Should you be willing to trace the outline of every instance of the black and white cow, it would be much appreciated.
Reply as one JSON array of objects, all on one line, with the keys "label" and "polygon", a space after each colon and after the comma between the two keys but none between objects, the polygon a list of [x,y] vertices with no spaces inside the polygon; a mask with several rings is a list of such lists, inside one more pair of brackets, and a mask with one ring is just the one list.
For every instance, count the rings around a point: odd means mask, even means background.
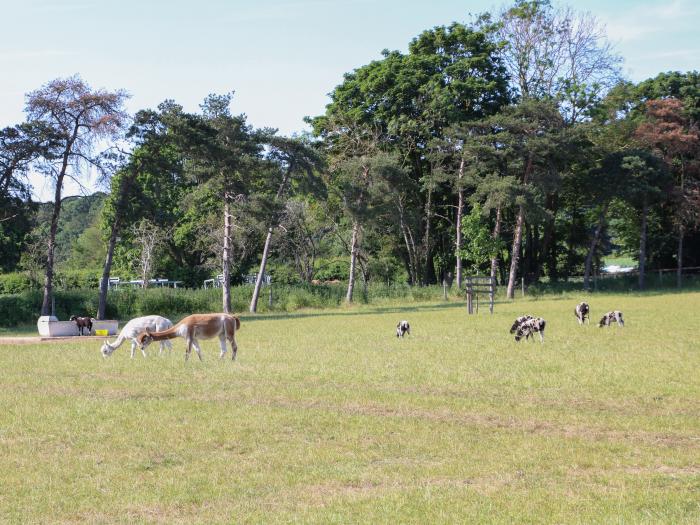
[{"label": "black and white cow", "polygon": [[575,307],[575,315],[578,320],[579,324],[584,324],[586,317],[590,325],[590,310],[589,306],[586,302],[582,302]]},{"label": "black and white cow", "polygon": [[543,318],[531,318],[526,320],[517,328],[515,336],[515,341],[520,341],[524,336],[526,340],[531,337],[534,339],[534,334],[538,332],[542,343],[544,340],[544,333],[546,322]]},{"label": "black and white cow", "polygon": [[399,338],[403,338],[404,334],[406,334],[410,335],[410,326],[407,320],[401,320],[397,325],[396,332],[396,336]]},{"label": "black and white cow", "polygon": [[611,311],[605,314],[601,319],[599,323],[599,328],[605,326],[610,326],[611,323],[616,322],[620,327],[624,327],[624,321],[622,312],[615,310],[616,311]]},{"label": "black and white cow", "polygon": [[520,326],[522,324],[528,320],[533,319],[533,317],[528,315],[524,315],[517,318],[516,318],[511,327],[510,332],[512,334],[514,334]]}]

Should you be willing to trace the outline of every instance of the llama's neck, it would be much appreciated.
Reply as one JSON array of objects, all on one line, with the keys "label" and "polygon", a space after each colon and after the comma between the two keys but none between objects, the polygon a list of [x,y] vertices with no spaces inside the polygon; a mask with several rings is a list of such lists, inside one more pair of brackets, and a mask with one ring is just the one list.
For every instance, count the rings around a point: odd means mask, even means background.
[{"label": "llama's neck", "polygon": [[106,345],[113,351],[120,347],[125,341],[127,339],[124,335],[120,333],[120,334],[116,340],[112,343],[106,342]]},{"label": "llama's neck", "polygon": [[180,327],[180,322],[174,326],[168,329],[158,332],[154,332],[148,333],[152,340],[157,341],[172,339],[180,336],[178,330]]}]

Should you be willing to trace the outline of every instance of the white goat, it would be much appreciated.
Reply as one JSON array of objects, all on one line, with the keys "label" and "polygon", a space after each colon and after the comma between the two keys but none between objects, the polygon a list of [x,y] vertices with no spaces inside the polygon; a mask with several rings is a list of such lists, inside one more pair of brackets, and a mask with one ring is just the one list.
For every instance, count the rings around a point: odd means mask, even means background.
[{"label": "white goat", "polygon": [[[101,349],[102,354],[105,358],[111,354],[128,339],[131,339],[131,358],[134,359],[135,351],[137,345],[136,336],[145,330],[160,331],[166,330],[174,325],[169,319],[156,315],[133,318],[123,327],[117,339],[114,343],[104,342]],[[172,349],[172,342],[166,340],[161,342],[159,356],[163,351],[165,345],[171,351]],[[147,357],[144,348],[140,348],[144,357]]]}]

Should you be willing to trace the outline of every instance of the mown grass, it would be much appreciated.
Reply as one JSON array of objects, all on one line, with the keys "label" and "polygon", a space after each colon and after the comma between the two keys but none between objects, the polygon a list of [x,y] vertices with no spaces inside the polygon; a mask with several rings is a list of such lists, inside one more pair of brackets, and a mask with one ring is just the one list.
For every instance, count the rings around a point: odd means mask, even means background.
[{"label": "mown grass", "polygon": [[[700,293],[657,295],[605,295],[590,298],[594,321],[608,309],[623,309],[628,325],[623,329],[578,325],[572,314],[576,296],[498,304],[494,315],[467,316],[461,303],[356,308],[242,319],[238,362],[217,360],[218,342],[204,343],[205,362],[183,362],[183,342],[177,342],[172,356],[129,359],[125,346],[103,361],[96,340],[66,344],[0,346],[0,445],[0,517],[10,523],[84,522],[101,523],[374,523],[697,523],[700,519],[700,363],[695,314],[700,306]],[[514,343],[507,331],[515,315],[538,314],[548,319],[545,343]],[[403,317],[412,323],[412,335],[401,341],[394,336],[395,323]]]}]

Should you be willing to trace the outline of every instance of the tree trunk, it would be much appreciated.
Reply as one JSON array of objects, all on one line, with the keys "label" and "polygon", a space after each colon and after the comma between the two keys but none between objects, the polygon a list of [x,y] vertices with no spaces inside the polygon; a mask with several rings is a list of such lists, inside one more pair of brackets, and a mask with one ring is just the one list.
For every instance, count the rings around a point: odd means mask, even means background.
[{"label": "tree trunk", "polygon": [[600,214],[598,223],[589,247],[585,262],[584,281],[584,291],[590,291],[590,278],[593,258],[605,224],[605,220],[609,205],[609,202],[606,202],[603,207]]},{"label": "tree trunk", "polygon": [[357,220],[353,220],[353,224],[351,246],[350,262],[349,279],[346,300],[347,303],[352,303],[355,281],[355,272],[357,260],[358,239],[359,227]]},{"label": "tree trunk", "polygon": [[458,175],[458,202],[456,216],[456,241],[455,246],[456,268],[455,277],[458,290],[461,290],[462,284],[462,259],[461,255],[462,241],[462,235],[461,226],[464,202],[464,193],[461,184],[464,171],[464,158],[462,158],[460,164]]},{"label": "tree trunk", "polygon": [[63,156],[61,169],[57,177],[56,182],[55,194],[53,211],[51,220],[50,233],[47,245],[47,263],[45,275],[43,297],[41,311],[42,316],[52,315],[51,307],[53,296],[53,288],[55,245],[58,224],[62,203],[61,199],[62,189],[62,184],[66,173],[74,139],[77,135],[78,128],[75,126],[72,139],[67,144]]},{"label": "tree trunk", "polygon": [[518,267],[518,263],[522,240],[522,232],[524,220],[524,207],[520,205],[517,217],[511,254],[511,262],[507,290],[507,299],[514,299],[514,292]]},{"label": "tree trunk", "polygon": [[547,197],[546,208],[551,211],[551,216],[547,217],[544,223],[543,238],[542,246],[540,251],[541,255],[542,265],[546,265],[547,271],[547,275],[552,282],[558,280],[557,263],[556,215],[558,208],[558,203],[557,194],[549,194]]},{"label": "tree trunk", "polygon": [[223,295],[223,313],[231,313],[230,279],[231,241],[231,225],[230,202],[230,194],[225,191],[224,198],[224,223],[223,246],[222,264],[223,268],[223,281],[222,285]]},{"label": "tree trunk", "polygon": [[45,273],[43,297],[41,312],[42,316],[52,315],[51,307],[53,295],[54,262],[55,250],[55,242],[59,217],[61,209],[61,193],[63,177],[59,175],[56,183],[55,198],[51,222],[49,238],[47,244],[47,264]]},{"label": "tree trunk", "polygon": [[[266,266],[272,234],[272,227],[269,226],[259,271],[256,277],[256,282],[249,309],[252,314],[256,312],[262,280]],[[275,201],[278,201],[282,195],[290,178],[293,167],[290,165],[288,169],[286,170],[277,192]]]},{"label": "tree trunk", "polygon": [[[496,209],[496,216],[494,228],[492,236],[494,240],[498,241],[500,236],[501,218],[501,208],[499,205]],[[493,282],[495,282],[496,276],[498,269],[498,254],[497,252],[491,260],[491,267],[490,276]]]},{"label": "tree trunk", "polygon": [[683,253],[684,227],[682,224],[679,227],[678,243],[677,256],[677,268],[676,272],[677,288],[682,288],[682,275]]},{"label": "tree trunk", "polygon": [[648,208],[647,200],[645,197],[643,204],[640,233],[639,265],[639,289],[643,291],[645,284],[645,273],[646,251],[647,222]]},{"label": "tree trunk", "polygon": [[257,304],[268,257],[272,234],[272,228],[270,227],[267,234],[259,270],[256,280],[255,286],[249,309],[250,313],[255,313],[257,308]]},{"label": "tree trunk", "polygon": [[106,258],[100,283],[98,304],[97,319],[101,320],[105,318],[106,305],[111,268],[113,260],[113,256],[118,230],[118,224],[119,222],[116,217],[114,222],[112,225]]},{"label": "tree trunk", "polygon": [[[507,290],[507,299],[514,299],[514,291],[522,240],[522,232],[524,220],[524,207],[521,203],[519,207],[514,234],[511,257],[511,262]],[[533,167],[533,159],[531,154],[528,159],[522,183],[524,186],[528,182],[530,173]]]},{"label": "tree trunk", "polygon": [[430,244],[431,242],[431,227],[432,205],[432,189],[428,189],[427,199],[425,207],[425,231],[423,239],[422,255],[423,261],[423,275],[421,284],[425,285],[429,283],[431,273],[435,273],[429,269],[429,261],[431,250]]}]

